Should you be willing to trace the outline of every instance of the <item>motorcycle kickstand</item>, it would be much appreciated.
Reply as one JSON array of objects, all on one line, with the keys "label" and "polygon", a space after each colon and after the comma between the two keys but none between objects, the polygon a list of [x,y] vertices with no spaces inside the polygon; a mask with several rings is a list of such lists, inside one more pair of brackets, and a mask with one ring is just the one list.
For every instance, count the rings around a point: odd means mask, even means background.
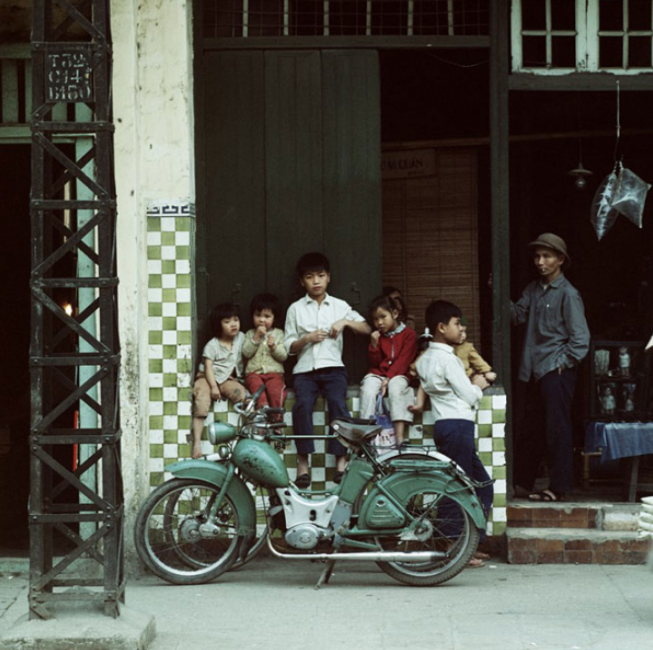
[{"label": "motorcycle kickstand", "polygon": [[328,584],[330,578],[333,572],[336,560],[328,560],[326,566],[316,584],[315,589],[318,590],[323,585]]}]

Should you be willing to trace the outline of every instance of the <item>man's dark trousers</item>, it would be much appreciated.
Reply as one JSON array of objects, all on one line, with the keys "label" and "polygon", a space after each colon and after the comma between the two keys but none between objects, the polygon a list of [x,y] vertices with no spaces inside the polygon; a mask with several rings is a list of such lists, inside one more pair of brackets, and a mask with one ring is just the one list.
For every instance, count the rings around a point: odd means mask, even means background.
[{"label": "man's dark trousers", "polygon": [[534,486],[541,460],[546,456],[549,475],[549,489],[557,493],[567,493],[573,491],[573,432],[571,420],[571,411],[577,375],[576,369],[567,368],[561,371],[554,370],[535,382],[529,382],[526,387],[527,393],[526,408],[521,418],[515,453],[515,485],[530,491]]}]

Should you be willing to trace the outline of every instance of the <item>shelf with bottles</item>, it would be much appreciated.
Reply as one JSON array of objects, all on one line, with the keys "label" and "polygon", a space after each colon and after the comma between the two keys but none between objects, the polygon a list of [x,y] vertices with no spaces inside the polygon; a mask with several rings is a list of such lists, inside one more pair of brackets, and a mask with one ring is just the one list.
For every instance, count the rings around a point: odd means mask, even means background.
[{"label": "shelf with bottles", "polygon": [[590,352],[590,393],[589,418],[594,420],[613,421],[650,420],[653,416],[648,407],[649,361],[644,352],[644,343],[633,341],[617,341],[597,340],[592,342]]}]

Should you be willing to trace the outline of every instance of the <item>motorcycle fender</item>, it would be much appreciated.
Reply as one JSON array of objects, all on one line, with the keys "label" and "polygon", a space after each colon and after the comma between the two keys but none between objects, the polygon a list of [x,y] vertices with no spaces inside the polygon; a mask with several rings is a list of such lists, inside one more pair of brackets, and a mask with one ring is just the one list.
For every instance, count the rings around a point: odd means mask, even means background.
[{"label": "motorcycle fender", "polygon": [[[228,473],[226,465],[202,459],[196,459],[176,462],[166,467],[166,471],[170,472],[177,478],[192,479],[212,484],[219,488],[223,486]],[[227,493],[232,500],[238,513],[239,521],[238,535],[247,537],[255,535],[256,529],[256,510],[253,498],[248,488],[239,476],[233,475]]]},{"label": "motorcycle fender", "polygon": [[[421,492],[433,490],[441,492],[460,504],[470,515],[478,528],[485,529],[486,523],[483,508],[474,490],[455,476],[425,473],[397,472],[382,479],[379,483],[385,491],[390,493],[402,504],[407,502],[412,496]],[[378,524],[373,524],[372,517],[378,518],[378,499],[388,500],[378,486],[374,486],[364,501],[359,518],[359,528],[379,528]],[[396,507],[389,505],[389,521],[396,518]]]}]

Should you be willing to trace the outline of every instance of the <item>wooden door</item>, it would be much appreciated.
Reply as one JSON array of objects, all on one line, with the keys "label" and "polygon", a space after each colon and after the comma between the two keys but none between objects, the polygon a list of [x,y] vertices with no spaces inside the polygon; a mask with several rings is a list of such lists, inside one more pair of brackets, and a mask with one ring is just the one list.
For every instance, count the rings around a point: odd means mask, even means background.
[{"label": "wooden door", "polygon": [[[199,298],[200,310],[229,299],[241,304],[245,327],[249,326],[248,303],[257,292],[270,291],[278,295],[286,306],[302,294],[294,269],[299,256],[308,251],[322,251],[329,257],[332,268],[331,293],[349,302],[365,316],[368,303],[381,289],[381,204],[379,71],[376,51],[327,51],[209,52],[204,57],[201,157],[198,176],[204,199],[198,215],[198,256],[205,261],[207,284]],[[358,381],[366,369],[366,341],[347,342],[345,359],[352,380]]]}]

